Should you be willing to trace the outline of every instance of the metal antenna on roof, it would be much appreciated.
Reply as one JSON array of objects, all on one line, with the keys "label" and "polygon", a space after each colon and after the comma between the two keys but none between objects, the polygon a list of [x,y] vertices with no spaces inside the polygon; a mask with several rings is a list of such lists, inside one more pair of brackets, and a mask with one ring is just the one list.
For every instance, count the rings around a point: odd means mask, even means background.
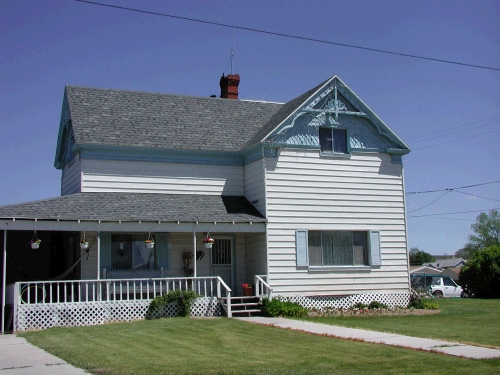
[{"label": "metal antenna on roof", "polygon": [[235,34],[235,30],[233,27],[233,33],[232,44],[230,60],[231,67],[230,72],[232,75],[233,71],[233,65],[234,47]]},{"label": "metal antenna on roof", "polygon": [[226,69],[226,73],[228,70],[229,67],[230,69],[230,73],[228,74],[232,74],[233,72],[233,64],[234,48],[235,30],[233,27],[232,49],[231,47],[230,58],[230,60],[229,60],[227,68]]}]

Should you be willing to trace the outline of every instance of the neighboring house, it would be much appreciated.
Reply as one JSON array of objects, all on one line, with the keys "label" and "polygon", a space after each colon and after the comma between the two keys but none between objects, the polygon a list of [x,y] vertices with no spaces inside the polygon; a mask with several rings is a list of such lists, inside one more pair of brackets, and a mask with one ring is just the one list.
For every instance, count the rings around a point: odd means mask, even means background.
[{"label": "neighboring house", "polygon": [[449,267],[451,268],[447,268],[443,271],[443,275],[449,276],[451,279],[458,283],[459,279],[460,272],[462,267]]},{"label": "neighboring house", "polygon": [[[60,278],[85,282],[20,283],[9,292],[15,308],[14,317],[17,329],[58,325],[97,324],[111,319],[126,320],[143,316],[151,291],[191,287],[209,299],[197,314],[220,314],[217,297],[242,295],[241,283],[255,283],[257,295],[283,295],[307,307],[344,306],[375,300],[394,306],[409,302],[409,278],[402,157],[410,150],[339,77],[333,77],[285,104],[229,99],[238,97],[239,75],[221,77],[221,99],[67,86],[65,91],[54,167],[62,170],[61,197],[0,207],[1,240],[11,261],[7,266],[7,282]],[[89,308],[84,322],[66,316],[69,310]],[[112,304],[120,304],[125,316],[110,317]],[[38,251],[26,246],[31,238],[43,240]],[[203,239],[209,236],[215,240],[212,249],[205,249]],[[80,249],[78,244],[83,237],[90,241],[90,249]],[[152,251],[144,245],[147,238],[155,242]]]},{"label": "neighboring house", "polygon": [[418,267],[411,267],[410,273],[411,275],[416,274],[439,274],[443,272],[443,269],[439,268],[432,267],[428,266],[420,266]]},{"label": "neighboring house", "polygon": [[426,265],[436,268],[448,269],[449,268],[460,268],[464,266],[466,263],[468,261],[461,258],[451,258],[449,259],[441,259],[431,263],[426,263]]}]

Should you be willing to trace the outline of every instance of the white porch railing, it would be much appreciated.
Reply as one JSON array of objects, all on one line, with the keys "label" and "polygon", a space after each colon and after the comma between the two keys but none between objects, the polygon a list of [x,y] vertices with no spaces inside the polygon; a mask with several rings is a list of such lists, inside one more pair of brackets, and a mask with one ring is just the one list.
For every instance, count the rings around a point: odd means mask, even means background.
[{"label": "white porch railing", "polygon": [[203,297],[222,297],[223,291],[230,294],[231,290],[220,277],[216,276],[204,277],[155,278],[133,279],[112,279],[90,280],[52,281],[16,282],[14,295],[17,296],[17,304],[43,304],[77,302],[88,302],[122,300],[136,300],[151,299],[174,290],[192,290],[197,294]]},{"label": "white porch railing", "polygon": [[149,278],[137,279],[111,279],[89,280],[52,281],[16,282],[13,290],[14,304],[14,318],[16,315],[17,307],[21,305],[44,305],[74,303],[125,301],[132,301],[149,300],[173,290],[192,290],[201,297],[220,298],[227,299],[228,317],[231,317],[231,307],[230,302],[231,290],[219,276],[210,276],[208,277]]},{"label": "white porch railing", "polygon": [[268,300],[272,300],[272,294],[273,290],[267,282],[267,275],[255,275],[254,277],[255,289],[255,295],[259,297],[263,296],[267,296]]}]

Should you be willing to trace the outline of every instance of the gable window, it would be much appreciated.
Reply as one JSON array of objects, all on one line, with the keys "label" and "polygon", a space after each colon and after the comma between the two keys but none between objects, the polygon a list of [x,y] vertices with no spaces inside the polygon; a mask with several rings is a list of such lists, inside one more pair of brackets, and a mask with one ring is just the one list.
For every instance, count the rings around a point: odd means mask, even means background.
[{"label": "gable window", "polygon": [[349,153],[347,141],[347,129],[332,128],[320,127],[319,130],[319,140],[321,152],[323,154],[345,154]]},{"label": "gable window", "polygon": [[320,267],[355,266],[381,266],[380,231],[314,231],[298,230],[296,233],[296,246],[297,266]]},{"label": "gable window", "polygon": [[[111,234],[111,268],[117,270],[133,270],[156,269],[156,256],[155,247],[151,249],[147,248],[145,241],[149,236],[146,234]],[[152,240],[155,240],[154,235]]]}]

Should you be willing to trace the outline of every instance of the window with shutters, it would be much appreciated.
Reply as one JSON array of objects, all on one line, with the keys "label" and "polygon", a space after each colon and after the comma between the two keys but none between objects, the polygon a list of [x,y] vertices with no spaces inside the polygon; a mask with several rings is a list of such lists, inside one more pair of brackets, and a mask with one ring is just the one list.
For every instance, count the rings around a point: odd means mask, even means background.
[{"label": "window with shutters", "polygon": [[351,266],[355,267],[374,266],[381,266],[380,241],[380,235],[379,231],[333,231],[297,230],[296,235],[297,240],[296,244],[297,266],[307,266],[311,268],[322,267],[338,267]]}]

